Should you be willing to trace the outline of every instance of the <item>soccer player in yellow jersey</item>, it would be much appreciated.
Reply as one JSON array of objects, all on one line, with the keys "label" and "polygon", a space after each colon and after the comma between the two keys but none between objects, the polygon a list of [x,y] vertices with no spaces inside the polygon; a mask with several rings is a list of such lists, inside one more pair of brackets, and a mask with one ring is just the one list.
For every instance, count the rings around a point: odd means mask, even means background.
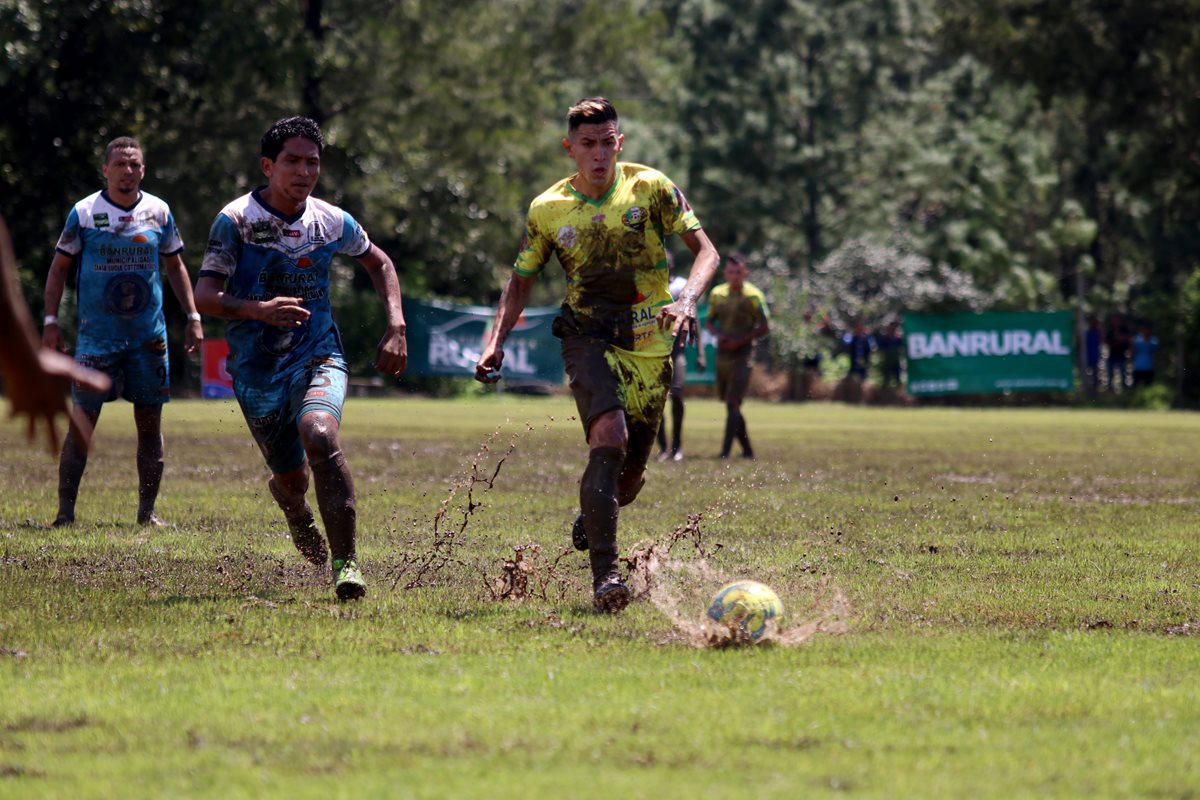
[{"label": "soccer player in yellow jersey", "polygon": [[718,341],[716,366],[717,394],[726,405],[727,417],[720,459],[729,458],[733,440],[737,438],[742,448],[742,456],[753,460],[754,456],[741,406],[749,385],[753,341],[769,332],[769,313],[763,292],[746,280],[748,272],[743,256],[732,254],[727,260],[724,270],[725,283],[714,288],[710,295],[706,327],[715,332]]},{"label": "soccer player in yellow jersey", "polygon": [[[671,350],[676,337],[698,338],[697,303],[715,273],[720,258],[680,190],[663,174],[645,166],[617,161],[624,142],[616,110],[606,98],[594,97],[581,100],[567,112],[568,136],[561,143],[578,170],[534,198],[528,213],[525,234],[511,275],[501,297],[492,334],[476,366],[476,378],[488,384],[499,380],[505,341],[527,303],[533,283],[554,254],[568,276],[566,297],[552,330],[561,341],[564,364],[589,446],[589,459],[579,487],[581,511],[573,537],[577,547],[590,551],[595,606],[603,612],[620,612],[631,598],[619,568],[616,537],[618,508],[633,502],[644,483],[644,469],[653,445],[671,378]],[[678,234],[695,257],[686,285],[674,302],[668,292],[669,268],[664,242],[670,234]]]}]

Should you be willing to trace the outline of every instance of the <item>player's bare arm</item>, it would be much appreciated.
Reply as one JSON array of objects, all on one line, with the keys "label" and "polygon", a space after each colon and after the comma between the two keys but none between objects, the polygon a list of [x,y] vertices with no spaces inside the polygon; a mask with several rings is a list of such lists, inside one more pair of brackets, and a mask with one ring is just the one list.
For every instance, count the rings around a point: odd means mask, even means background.
[{"label": "player's bare arm", "polygon": [[387,316],[387,329],[378,346],[375,367],[380,373],[400,377],[405,371],[407,364],[406,324],[403,316],[399,281],[392,261],[380,248],[372,244],[366,253],[356,259],[368,272],[377,293],[383,302]]},{"label": "player's bare arm", "polygon": [[500,378],[500,371],[504,356],[503,345],[527,304],[536,278],[523,276],[514,273],[510,277],[501,296],[491,336],[477,364],[475,374],[476,380],[485,383],[496,383]]},{"label": "player's bare arm", "polygon": [[195,303],[190,277],[181,256],[176,254],[162,257],[163,267],[172,289],[188,317],[188,322],[185,328],[185,350],[189,353],[197,353],[203,340],[203,329]]},{"label": "player's bare arm", "polygon": [[235,319],[258,320],[278,328],[296,328],[309,318],[310,312],[303,307],[301,297],[276,297],[266,301],[244,300],[226,292],[223,279],[203,275],[197,282],[195,293],[195,303],[200,313],[224,319]]},{"label": "player's bare arm", "polygon": [[699,342],[699,329],[697,311],[699,299],[707,289],[720,263],[720,257],[715,247],[701,228],[681,234],[682,239],[694,256],[694,261],[687,283],[680,293],[679,299],[663,307],[657,317],[660,330],[670,325],[673,336],[685,335],[690,345]]},{"label": "player's bare arm", "polygon": [[65,345],[57,320],[57,316],[66,283],[74,258],[61,252],[55,252],[47,277],[44,293],[44,305],[46,320],[42,333],[42,343],[44,347],[60,352],[65,352]]}]

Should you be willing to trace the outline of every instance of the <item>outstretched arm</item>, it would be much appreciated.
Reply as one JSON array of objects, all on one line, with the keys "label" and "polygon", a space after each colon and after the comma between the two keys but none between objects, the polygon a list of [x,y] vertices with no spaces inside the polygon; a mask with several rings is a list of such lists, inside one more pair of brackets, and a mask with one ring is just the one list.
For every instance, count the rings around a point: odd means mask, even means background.
[{"label": "outstretched arm", "polygon": [[[29,416],[28,437],[31,441],[36,437],[39,420],[44,421],[50,453],[57,453],[60,441],[56,421],[60,414],[69,415],[85,442],[90,438],[91,427],[84,415],[68,407],[66,398],[70,384],[75,382],[92,391],[105,391],[111,383],[106,375],[83,367],[63,353],[39,347],[34,325],[20,293],[15,257],[5,223],[0,216],[0,346],[0,370],[4,375],[11,405],[10,416]],[[55,309],[61,296],[61,283]]]},{"label": "outstretched arm", "polygon": [[700,298],[707,289],[717,269],[720,259],[718,252],[702,229],[696,229],[680,235],[694,257],[694,262],[687,282],[676,301],[663,307],[659,314],[658,321],[660,329],[670,325],[673,336],[685,335],[689,344],[699,342],[699,329],[697,317],[697,308]]},{"label": "outstretched arm", "polygon": [[203,339],[203,330],[194,299],[190,277],[180,255],[174,254],[162,258],[167,277],[172,289],[188,317],[188,321],[185,327],[185,350],[189,353],[197,352]]},{"label": "outstretched arm", "polygon": [[387,316],[387,328],[378,346],[375,367],[380,373],[400,377],[405,371],[407,364],[406,324],[403,315],[399,281],[392,261],[380,248],[372,244],[366,253],[356,259],[368,272],[377,293],[384,304]]},{"label": "outstretched arm", "polygon": [[484,383],[496,383],[500,378],[500,371],[504,356],[503,345],[527,304],[536,278],[521,276],[514,272],[510,277],[501,297],[490,338],[476,366],[475,379]]}]

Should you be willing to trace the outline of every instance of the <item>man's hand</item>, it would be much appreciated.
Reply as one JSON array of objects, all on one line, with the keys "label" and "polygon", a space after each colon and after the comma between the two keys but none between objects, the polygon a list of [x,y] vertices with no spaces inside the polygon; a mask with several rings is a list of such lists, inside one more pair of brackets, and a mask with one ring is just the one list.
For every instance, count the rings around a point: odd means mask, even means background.
[{"label": "man's hand", "polygon": [[378,345],[375,363],[375,367],[380,373],[392,376],[397,378],[401,377],[406,369],[408,355],[407,350],[406,327],[401,327],[397,329],[389,329]]},{"label": "man's hand", "polygon": [[303,302],[301,298],[291,297],[277,297],[267,301],[263,301],[260,307],[259,319],[267,324],[284,329],[290,329],[299,327],[310,318],[311,313],[303,307]]},{"label": "man's hand", "polygon": [[36,353],[36,362],[30,371],[10,376],[8,391],[11,406],[10,417],[29,416],[27,435],[30,441],[36,439],[39,420],[45,421],[50,454],[57,455],[61,442],[56,423],[59,414],[68,415],[78,431],[85,446],[90,441],[91,425],[83,414],[69,405],[67,391],[73,381],[91,392],[106,391],[112,383],[105,374],[83,367],[66,355],[43,347]]},{"label": "man's hand", "polygon": [[686,337],[686,344],[696,344],[699,339],[699,328],[696,305],[695,301],[687,298],[682,298],[665,306],[660,310],[657,319],[659,329],[662,330],[670,326],[672,336],[676,338],[682,334]]},{"label": "man's hand", "polygon": [[185,349],[187,353],[192,354],[198,352],[204,337],[201,320],[189,320],[185,329]]},{"label": "man's hand", "polygon": [[493,343],[489,343],[477,363],[475,371],[475,380],[489,384],[498,382],[501,377],[500,372],[504,356],[504,349],[496,347]]},{"label": "man's hand", "polygon": [[61,353],[65,351],[65,343],[63,339],[60,327],[57,323],[51,323],[44,326],[42,333],[42,346],[49,350]]}]

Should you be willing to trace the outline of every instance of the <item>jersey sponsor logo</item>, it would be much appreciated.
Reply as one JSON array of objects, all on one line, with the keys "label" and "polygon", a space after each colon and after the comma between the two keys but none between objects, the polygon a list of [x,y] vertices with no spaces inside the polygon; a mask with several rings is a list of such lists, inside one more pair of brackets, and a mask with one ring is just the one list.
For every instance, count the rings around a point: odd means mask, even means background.
[{"label": "jersey sponsor logo", "polygon": [[285,229],[281,232],[285,237],[294,238],[299,238],[302,236],[302,232],[297,230],[292,229]]},{"label": "jersey sponsor logo", "polygon": [[647,210],[639,206],[632,206],[622,215],[622,223],[627,227],[635,231],[640,232],[644,231],[647,218]]},{"label": "jersey sponsor logo", "polygon": [[149,305],[151,294],[150,285],[144,277],[136,274],[127,274],[111,279],[105,290],[105,305],[111,313],[124,319],[134,319],[143,313]]},{"label": "jersey sponsor logo", "polygon": [[104,228],[109,227],[109,217],[107,213],[98,213],[93,215],[93,221],[96,228]]},{"label": "jersey sponsor logo", "polygon": [[254,244],[263,244],[278,241],[278,237],[274,229],[273,224],[269,221],[260,221],[251,223],[251,239]]},{"label": "jersey sponsor logo", "polygon": [[224,246],[220,239],[209,239],[206,250],[206,254],[216,254],[220,253],[224,250]]},{"label": "jersey sponsor logo", "polygon": [[121,222],[131,222],[135,219],[134,215],[122,215],[117,218]]},{"label": "jersey sponsor logo", "polygon": [[556,236],[556,240],[560,247],[567,249],[574,247],[577,241],[577,231],[573,226],[567,225],[558,229]]},{"label": "jersey sponsor logo", "polygon": [[143,344],[144,349],[150,352],[162,354],[167,352],[167,344],[164,337],[159,336],[146,340]]},{"label": "jersey sponsor logo", "polygon": [[605,220],[607,215],[603,213],[598,213],[591,218],[593,222],[601,222]]}]

